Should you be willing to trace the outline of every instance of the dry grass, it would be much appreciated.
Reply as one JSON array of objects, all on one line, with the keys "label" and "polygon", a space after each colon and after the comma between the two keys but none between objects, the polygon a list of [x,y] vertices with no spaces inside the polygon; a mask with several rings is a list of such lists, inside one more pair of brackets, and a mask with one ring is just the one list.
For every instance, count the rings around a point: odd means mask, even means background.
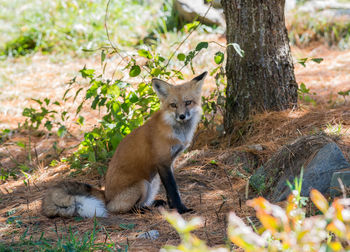
[{"label": "dry grass", "polygon": [[[253,210],[245,205],[245,190],[247,179],[259,163],[264,162],[278,149],[284,144],[301,136],[330,129],[332,125],[341,125],[340,130],[332,133],[339,134],[341,147],[348,159],[350,152],[350,117],[349,102],[345,103],[336,93],[349,87],[349,70],[350,52],[330,51],[324,47],[319,47],[312,50],[293,48],[295,58],[317,56],[326,59],[320,65],[311,63],[305,68],[296,64],[296,75],[298,82],[304,82],[311,91],[318,93],[313,98],[318,102],[317,106],[302,104],[298,110],[278,112],[268,112],[254,116],[250,121],[243,122],[236,128],[244,131],[245,135],[236,134],[219,139],[215,133],[201,129],[193,149],[202,149],[182,155],[177,162],[176,176],[183,199],[187,206],[196,209],[196,214],[184,214],[186,219],[197,214],[205,219],[205,226],[196,232],[199,237],[206,240],[212,246],[224,244],[226,235],[226,216],[229,211],[234,211],[241,217],[254,217]],[[83,134],[72,124],[76,137],[67,137],[62,139],[46,134],[34,136],[25,132],[19,132],[0,146],[0,161],[2,166],[11,170],[17,165],[12,161],[23,162],[28,161],[28,151],[14,144],[19,141],[27,142],[31,141],[31,161],[35,168],[30,174],[28,187],[23,184],[23,178],[0,183],[0,241],[4,243],[18,240],[21,234],[28,228],[28,233],[38,238],[44,231],[46,236],[54,239],[66,233],[70,225],[82,233],[92,229],[94,220],[48,219],[40,214],[40,199],[45,189],[54,182],[73,176],[67,163],[59,163],[54,167],[47,166],[50,161],[70,154]],[[4,70],[0,77],[4,82],[0,95],[0,128],[15,128],[18,122],[23,122],[22,109],[30,103],[30,97],[49,97],[53,99],[61,97],[65,89],[65,84],[85,63],[87,67],[98,68],[100,64],[98,56],[88,59],[64,59],[60,61],[50,60],[50,56],[38,55],[29,60],[25,58],[1,62]],[[145,214],[127,214],[99,220],[111,237],[106,240],[122,245],[128,244],[130,251],[156,251],[165,244],[178,244],[179,238],[175,231],[165,222],[157,209]],[[93,173],[77,174],[74,179],[98,186],[103,185],[103,178]],[[152,229],[158,229],[161,236],[155,241],[135,238],[138,233]],[[15,208],[17,216],[21,216],[22,224],[19,228],[12,224],[5,224],[8,217],[6,213]],[[99,115],[86,110],[85,114],[89,127],[93,127]],[[198,71],[209,67],[211,63],[203,56],[198,59]],[[127,230],[120,227],[121,223],[136,223],[135,229]],[[55,152],[51,145],[57,141],[62,153]],[[211,78],[206,81],[207,93],[213,87]],[[98,240],[104,242],[106,238],[106,233],[99,233]],[[250,146],[260,144],[264,149],[260,151]],[[165,200],[164,190],[158,195]],[[333,104],[328,104],[329,97],[332,97]],[[116,59],[111,59],[111,64],[117,64]]]}]

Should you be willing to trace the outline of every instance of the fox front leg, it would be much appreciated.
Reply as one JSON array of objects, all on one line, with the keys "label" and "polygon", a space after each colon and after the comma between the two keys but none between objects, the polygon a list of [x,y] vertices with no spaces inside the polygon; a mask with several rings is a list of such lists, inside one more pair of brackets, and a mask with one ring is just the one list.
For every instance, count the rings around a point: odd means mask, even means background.
[{"label": "fox front leg", "polygon": [[189,209],[182,203],[180,195],[178,191],[178,188],[172,171],[171,166],[167,166],[163,165],[165,166],[161,166],[158,170],[163,186],[164,185],[167,195],[168,202],[170,208],[176,208],[177,210],[180,214],[192,211],[194,210],[190,209]]}]

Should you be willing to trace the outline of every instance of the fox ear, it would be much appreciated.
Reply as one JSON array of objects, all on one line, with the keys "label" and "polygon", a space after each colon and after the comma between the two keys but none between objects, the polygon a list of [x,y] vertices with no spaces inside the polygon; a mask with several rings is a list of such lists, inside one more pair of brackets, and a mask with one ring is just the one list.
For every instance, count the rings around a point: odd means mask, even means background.
[{"label": "fox ear", "polygon": [[156,78],[153,78],[152,81],[152,86],[157,95],[161,100],[166,99],[169,93],[169,89],[171,85],[164,81]]},{"label": "fox ear", "polygon": [[208,72],[206,71],[201,74],[197,76],[191,80],[191,83],[195,83],[194,84],[198,90],[199,91],[200,91],[204,82],[205,77],[206,77]]}]

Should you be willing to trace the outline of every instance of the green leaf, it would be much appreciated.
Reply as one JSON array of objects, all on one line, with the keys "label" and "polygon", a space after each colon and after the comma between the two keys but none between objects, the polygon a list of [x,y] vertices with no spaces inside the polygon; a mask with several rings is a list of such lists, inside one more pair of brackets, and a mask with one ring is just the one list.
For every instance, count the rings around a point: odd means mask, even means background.
[{"label": "green leaf", "polygon": [[78,117],[77,121],[80,126],[83,126],[85,118],[83,116],[79,116],[79,119]]},{"label": "green leaf", "polygon": [[79,114],[84,104],[84,102],[83,102],[81,103],[80,103],[76,111],[76,114]]},{"label": "green leaf", "polygon": [[52,131],[51,130],[53,126],[51,122],[52,121],[46,121],[45,126],[44,124],[45,129],[46,127],[48,131]]},{"label": "green leaf", "polygon": [[94,52],[95,50],[83,48],[82,51],[85,52]]},{"label": "green leaf", "polygon": [[40,105],[41,105],[44,103],[38,99],[31,98],[31,100],[35,101],[36,102]]},{"label": "green leaf", "polygon": [[308,94],[310,90],[311,89],[308,89],[304,83],[301,83],[299,89],[300,92],[304,94]]},{"label": "green leaf", "polygon": [[100,100],[100,95],[97,95],[91,105],[91,108],[96,109],[96,107]]},{"label": "green leaf", "polygon": [[184,26],[184,30],[188,32],[190,32],[192,30],[197,28],[200,24],[200,22],[198,21],[194,21],[194,22],[187,24]]},{"label": "green leaf", "polygon": [[216,64],[221,64],[224,60],[224,53],[223,53],[219,51],[217,52],[216,53],[214,57],[214,60]]},{"label": "green leaf", "polygon": [[94,69],[86,69],[85,67],[79,71],[81,74],[83,78],[92,77],[93,77],[93,75],[95,71]]},{"label": "green leaf", "polygon": [[133,65],[130,70],[129,75],[130,77],[134,77],[138,76],[141,72],[141,68],[137,65]]},{"label": "green leaf", "polygon": [[208,42],[202,42],[198,43],[195,49],[197,51],[199,51],[205,48],[208,48]]},{"label": "green leaf", "polygon": [[70,88],[68,88],[65,92],[62,98],[64,100],[66,100],[66,96],[70,90]]},{"label": "green leaf", "polygon": [[131,101],[129,102],[135,103],[139,100],[138,96],[134,93],[132,93],[129,99]]},{"label": "green leaf", "polygon": [[50,102],[50,99],[46,98],[44,100],[47,106]]},{"label": "green leaf", "polygon": [[338,94],[344,96],[349,96],[350,94],[350,90],[346,91],[339,91]]},{"label": "green leaf", "polygon": [[180,61],[185,61],[186,55],[182,53],[180,53],[177,55],[177,59]]},{"label": "green leaf", "polygon": [[138,52],[139,56],[146,57],[144,58],[151,59],[152,57],[152,56],[150,52],[144,49],[142,49],[138,50]]},{"label": "green leaf", "polygon": [[117,85],[114,85],[110,86],[110,87],[107,92],[107,94],[112,95],[115,97],[118,97],[120,94],[120,89]]},{"label": "green leaf", "polygon": [[306,65],[305,64],[308,59],[309,58],[300,58],[302,59],[298,59],[297,62],[303,66],[306,67]]},{"label": "green leaf", "polygon": [[89,152],[88,161],[93,163],[97,161],[96,160],[95,153],[92,151]]},{"label": "green leaf", "polygon": [[154,77],[156,77],[160,75],[162,71],[160,68],[153,68],[151,71],[151,75]]},{"label": "green leaf", "polygon": [[57,134],[58,136],[62,138],[66,134],[67,130],[65,126],[62,126],[58,129]]},{"label": "green leaf", "polygon": [[311,60],[319,64],[320,63],[323,61],[323,58],[312,58]]},{"label": "green leaf", "polygon": [[240,57],[244,57],[244,52],[245,54],[244,50],[241,49],[239,44],[235,43],[230,43],[226,46],[228,47],[229,46],[233,46],[234,49]]},{"label": "green leaf", "polygon": [[22,148],[25,148],[25,143],[21,141],[17,141],[19,142],[16,142],[16,145]]},{"label": "green leaf", "polygon": [[73,99],[73,103],[74,102],[79,94],[83,89],[84,88],[79,88],[76,93]]}]

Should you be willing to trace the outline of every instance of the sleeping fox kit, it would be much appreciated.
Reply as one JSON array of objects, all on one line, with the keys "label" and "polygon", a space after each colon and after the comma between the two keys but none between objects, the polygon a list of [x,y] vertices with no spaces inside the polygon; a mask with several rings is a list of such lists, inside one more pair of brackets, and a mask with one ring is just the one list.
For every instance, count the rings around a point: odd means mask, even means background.
[{"label": "sleeping fox kit", "polygon": [[136,208],[150,207],[153,203],[161,182],[165,188],[168,202],[170,208],[176,208],[179,213],[184,213],[190,211],[182,202],[173,173],[173,163],[176,158],[191,142],[202,113],[201,104],[201,90],[207,71],[193,79],[180,85],[173,85],[156,78],[152,80],[152,86],[161,102],[161,109],[154,113],[146,123],[133,131],[121,141],[109,164],[105,179],[105,190],[99,190],[87,184],[76,182],[63,182],[53,187],[49,188],[42,202],[42,208],[43,214],[49,217],[61,216],[66,217],[72,216],[93,217],[106,217],[109,213],[124,213]]}]

